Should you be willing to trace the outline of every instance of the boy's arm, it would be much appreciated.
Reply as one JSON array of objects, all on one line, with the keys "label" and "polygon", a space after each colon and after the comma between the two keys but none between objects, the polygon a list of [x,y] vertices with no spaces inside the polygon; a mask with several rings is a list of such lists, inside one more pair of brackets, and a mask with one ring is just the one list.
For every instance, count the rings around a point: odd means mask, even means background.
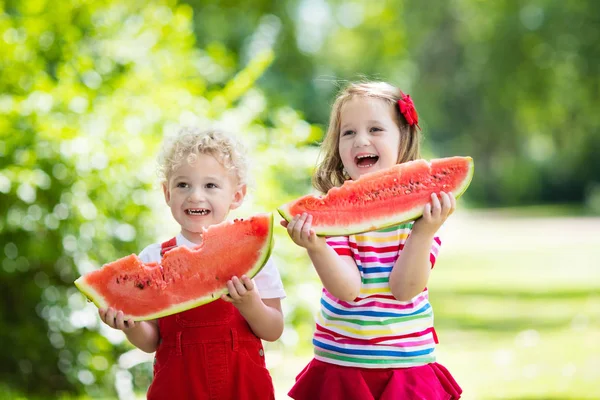
[{"label": "boy's arm", "polygon": [[279,339],[283,331],[284,326],[283,319],[283,314],[281,308],[281,302],[279,298],[273,299],[264,299],[257,301],[255,305],[246,307],[237,307],[250,326],[255,335],[264,340],[272,342]]},{"label": "boy's arm", "polygon": [[129,330],[125,331],[125,333],[129,341],[135,346],[145,352],[150,353],[154,352],[157,350],[160,337],[157,321],[141,321],[136,323],[135,327]]},{"label": "boy's arm", "polygon": [[242,278],[233,277],[227,284],[229,291],[229,295],[222,295],[222,299],[233,304],[247,321],[255,335],[264,340],[269,341],[276,341],[282,334],[284,325],[280,298],[266,299],[261,299],[254,282],[246,276],[242,276]]},{"label": "boy's arm", "polygon": [[151,353],[157,350],[160,337],[158,325],[156,320],[134,322],[132,319],[125,321],[123,316],[123,312],[111,308],[106,309],[99,309],[99,315],[103,322],[115,329],[122,330],[126,335],[128,340],[135,346],[145,352]]},{"label": "boy's arm", "polygon": [[301,216],[296,216],[291,222],[282,221],[281,224],[287,228],[288,233],[294,242],[300,246],[306,248],[308,254],[320,278],[323,285],[332,295],[341,300],[346,301],[353,301],[358,297],[362,283],[360,273],[353,258],[348,256],[341,256],[336,253],[334,249],[328,246],[324,238],[317,236],[311,227],[312,223],[312,216],[305,214]]},{"label": "boy's arm", "polygon": [[456,205],[454,195],[440,192],[441,203],[436,194],[432,194],[432,201],[425,206],[423,216],[414,223],[411,233],[392,270],[389,280],[390,289],[395,298],[401,301],[409,301],[424,290],[427,284],[431,270],[431,265],[429,256],[435,234],[449,216],[455,209]]}]

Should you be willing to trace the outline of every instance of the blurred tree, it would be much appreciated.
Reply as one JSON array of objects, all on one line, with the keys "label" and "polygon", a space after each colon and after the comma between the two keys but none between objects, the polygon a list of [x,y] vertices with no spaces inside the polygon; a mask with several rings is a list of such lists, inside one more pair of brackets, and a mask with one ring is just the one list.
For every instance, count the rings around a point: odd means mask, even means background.
[{"label": "blurred tree", "polygon": [[196,11],[195,28],[201,43],[224,42],[241,57],[259,32],[280,31],[275,45],[276,61],[259,82],[274,104],[288,104],[303,111],[309,122],[326,125],[333,95],[347,80],[378,79],[393,82],[414,97],[425,128],[426,156],[472,155],[475,159],[477,172],[467,197],[480,206],[513,205],[564,202],[583,203],[591,192],[600,193],[600,184],[595,174],[600,166],[600,123],[595,111],[600,105],[598,97],[600,43],[599,2],[592,0],[569,2],[558,0],[481,2],[476,0],[430,1],[425,8],[420,2],[396,1],[295,0],[284,2],[253,1],[248,2],[188,0]]},{"label": "blurred tree", "polygon": [[[160,198],[156,184],[154,156],[163,133],[171,133],[177,123],[219,124],[240,134],[261,163],[253,168],[262,175],[256,180],[268,188],[256,192],[255,201],[248,209],[272,210],[281,200],[308,190],[310,157],[303,156],[298,145],[320,134],[289,108],[269,108],[262,93],[252,87],[274,57],[268,43],[247,52],[243,63],[224,45],[212,44],[201,50],[196,47],[190,7],[170,1],[113,1],[52,3],[41,0],[0,2],[0,117],[0,209],[0,241],[1,245],[0,288],[3,298],[0,316],[0,342],[6,344],[0,357],[0,388],[55,398],[61,394],[85,392],[91,396],[113,396],[131,390],[132,376],[118,359],[129,347],[121,333],[100,325],[95,308],[71,284],[79,275],[114,259],[138,251],[147,244],[177,232],[167,232],[155,214]],[[150,379],[149,367],[132,378],[137,390],[145,390]],[[296,185],[290,189],[279,174],[288,174]],[[261,121],[268,117],[270,129]]]},{"label": "blurred tree", "polygon": [[[440,6],[435,14],[414,7],[406,15],[406,21],[428,21],[431,28],[427,34],[416,38],[414,54],[420,66],[415,88],[426,107],[425,115],[431,115],[428,126],[434,151],[438,154],[472,154],[476,159],[477,171],[470,196],[481,205],[513,205],[566,202],[582,204],[598,179],[594,171],[600,170],[600,120],[593,111],[600,106],[598,95],[600,43],[590,37],[600,38],[600,27],[597,20],[600,10],[600,3],[594,1],[566,2],[552,0],[540,1],[516,1],[508,0],[490,3],[464,0]],[[410,27],[423,31],[414,22]]]},{"label": "blurred tree", "polygon": [[[95,308],[74,289],[72,281],[81,274],[169,235],[160,220],[161,198],[155,183],[154,155],[163,133],[170,133],[177,123],[219,123],[243,136],[256,160],[253,167],[256,184],[246,207],[240,213],[270,209],[309,190],[309,178],[315,157],[315,141],[321,138],[326,123],[333,95],[345,80],[380,79],[395,83],[414,97],[423,121],[427,157],[461,154],[473,155],[478,169],[467,197],[481,205],[504,205],[549,202],[583,202],[586,196],[600,198],[600,184],[594,171],[600,170],[600,119],[597,115],[600,59],[600,3],[590,0],[566,2],[558,0],[518,1],[434,0],[424,7],[418,2],[394,1],[291,0],[286,2],[221,0],[89,1],[6,0],[0,2],[0,238],[0,288],[4,300],[0,306],[0,340],[7,348],[0,356],[0,385],[52,398],[61,392],[113,396],[119,381],[131,382],[132,378],[120,356],[129,347],[116,332],[99,326]],[[312,326],[304,284],[287,287],[286,323],[303,338],[309,337]],[[305,256],[281,236],[275,249],[285,283],[306,281]],[[133,371],[134,389],[145,390],[149,369]],[[293,334],[282,343],[295,343]]]}]

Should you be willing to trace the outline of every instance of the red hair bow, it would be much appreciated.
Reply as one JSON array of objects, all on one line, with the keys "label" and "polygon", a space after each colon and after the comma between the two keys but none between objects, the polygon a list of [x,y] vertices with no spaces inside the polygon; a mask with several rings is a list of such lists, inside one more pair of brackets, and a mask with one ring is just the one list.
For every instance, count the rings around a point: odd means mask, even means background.
[{"label": "red hair bow", "polygon": [[401,97],[398,101],[399,108],[401,113],[405,118],[407,122],[410,126],[417,126],[417,128],[421,129],[418,123],[418,116],[413,102],[409,95],[405,94],[401,92]]}]

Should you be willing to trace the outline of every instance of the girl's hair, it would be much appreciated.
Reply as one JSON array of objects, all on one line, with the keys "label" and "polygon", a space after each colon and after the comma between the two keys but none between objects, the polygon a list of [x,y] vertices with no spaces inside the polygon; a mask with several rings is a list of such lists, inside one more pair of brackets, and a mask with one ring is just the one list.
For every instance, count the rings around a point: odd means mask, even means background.
[{"label": "girl's hair", "polygon": [[385,82],[366,82],[362,83],[351,83],[340,92],[333,105],[327,133],[321,147],[321,161],[318,165],[312,180],[315,188],[324,193],[333,187],[341,186],[347,178],[344,173],[344,169],[339,152],[339,142],[342,107],[351,99],[358,97],[383,100],[391,105],[395,111],[397,124],[401,135],[397,163],[402,163],[420,158],[419,143],[419,133],[416,125],[410,126],[399,110],[398,101],[402,95],[401,90]]},{"label": "girl's hair", "polygon": [[242,145],[230,136],[222,131],[213,129],[203,130],[197,127],[182,127],[175,136],[166,138],[158,158],[160,179],[164,182],[168,181],[172,172],[185,162],[192,163],[196,160],[199,154],[209,154],[213,156],[223,164],[223,166],[233,172],[237,178],[240,185],[247,183],[247,161]]}]

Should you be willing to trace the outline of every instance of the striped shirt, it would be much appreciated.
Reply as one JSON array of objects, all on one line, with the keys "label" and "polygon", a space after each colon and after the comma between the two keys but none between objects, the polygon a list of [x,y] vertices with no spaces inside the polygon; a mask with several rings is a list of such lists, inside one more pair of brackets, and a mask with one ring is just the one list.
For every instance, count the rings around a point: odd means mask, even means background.
[{"label": "striped shirt", "polygon": [[[313,339],[315,350],[315,358],[321,361],[339,365],[369,368],[399,368],[423,365],[435,361],[435,345],[437,341],[433,327],[433,312],[429,302],[427,289],[408,302],[400,302],[392,295],[389,285],[389,277],[395,263],[398,258],[411,231],[413,222],[385,229],[346,237],[329,237],[326,242],[340,255],[353,257],[360,272],[362,282],[359,296],[352,302],[339,301],[324,288],[321,299],[321,309],[317,317],[316,330]],[[433,242],[429,258],[433,269],[441,241],[437,236]]]}]

